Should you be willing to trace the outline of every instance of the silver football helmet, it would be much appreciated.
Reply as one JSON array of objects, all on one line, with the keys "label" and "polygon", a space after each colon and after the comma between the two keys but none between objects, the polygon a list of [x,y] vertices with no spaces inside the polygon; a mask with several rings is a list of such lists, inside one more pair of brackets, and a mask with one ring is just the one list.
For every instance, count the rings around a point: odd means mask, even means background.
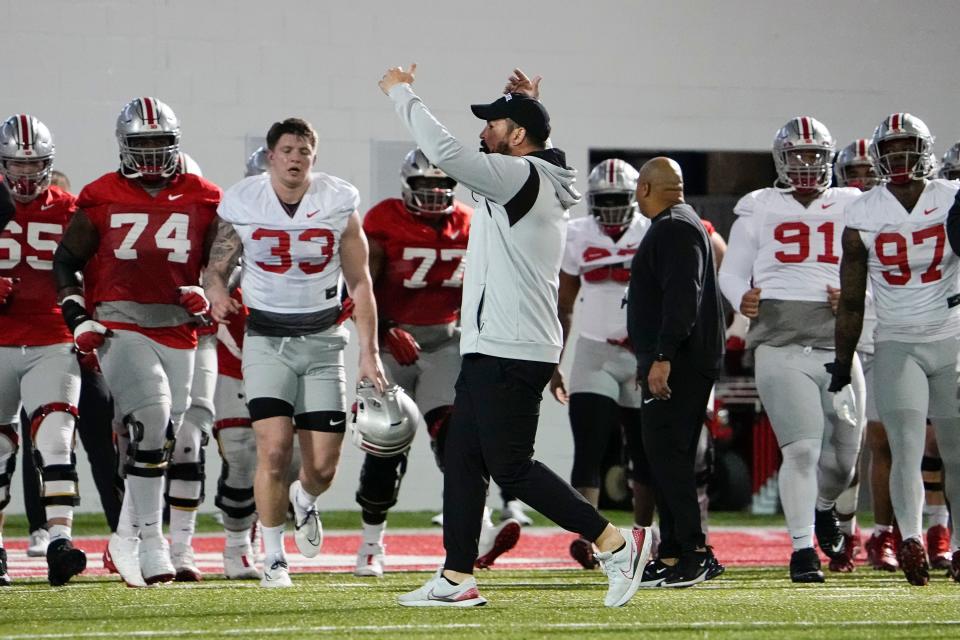
[{"label": "silver football helmet", "polygon": [[[862,191],[866,191],[879,184],[879,177],[876,170],[876,162],[871,150],[870,139],[862,138],[854,141],[846,146],[838,153],[834,164],[835,168],[837,186],[858,188]],[[865,168],[861,171],[857,171],[860,175],[853,175],[851,170],[860,167]]]},{"label": "silver football helmet", "polygon": [[[881,178],[895,184],[901,184],[912,180],[930,177],[936,169],[936,159],[933,152],[934,137],[925,123],[912,114],[900,112],[891,114],[875,129],[871,142],[871,148],[877,160],[877,169]],[[912,140],[913,144],[906,147],[890,150],[886,144],[896,140]]]},{"label": "silver football helmet", "polygon": [[[17,114],[7,119],[0,127],[0,170],[14,197],[21,202],[31,201],[44,192],[50,184],[50,175],[55,154],[55,146],[51,132],[40,120],[27,114]],[[39,167],[27,169],[24,163],[38,163]]]},{"label": "silver football helmet", "polygon": [[405,157],[400,169],[402,198],[408,209],[416,214],[428,217],[437,217],[450,214],[454,211],[454,192],[457,182],[429,160],[419,148],[411,151]]},{"label": "silver football helmet", "polygon": [[265,146],[260,146],[250,155],[246,162],[245,169],[245,177],[249,177],[266,173],[270,170],[267,157],[267,150]]},{"label": "silver football helmet", "polygon": [[639,172],[624,160],[614,158],[605,160],[592,169],[588,177],[588,204],[590,213],[605,230],[617,232],[629,224],[638,210],[636,195]]},{"label": "silver football helmet", "polygon": [[181,151],[179,155],[177,172],[181,174],[193,174],[202,177],[203,173],[201,168],[197,162],[190,155],[185,152]]},{"label": "silver football helmet", "polygon": [[807,116],[800,116],[792,119],[777,131],[773,143],[773,156],[778,177],[775,186],[785,192],[802,191],[821,191],[829,187],[832,179],[833,159],[835,152],[835,141],[826,126],[814,118]]},{"label": "silver football helmet", "polygon": [[960,142],[956,142],[945,152],[942,158],[939,173],[939,177],[944,179],[953,180],[960,179]]},{"label": "silver football helmet", "polygon": [[372,455],[380,457],[388,457],[402,453],[408,450],[419,427],[427,428],[423,418],[415,403],[399,385],[391,385],[381,395],[372,384],[365,380],[357,385],[357,393],[350,428],[352,441],[356,446]]},{"label": "silver football helmet", "polygon": [[[116,135],[119,143],[122,175],[128,178],[169,178],[178,170],[179,156],[180,128],[179,121],[173,110],[166,104],[152,97],[143,97],[132,100],[122,108],[117,120]],[[164,144],[153,146],[157,140]]]}]

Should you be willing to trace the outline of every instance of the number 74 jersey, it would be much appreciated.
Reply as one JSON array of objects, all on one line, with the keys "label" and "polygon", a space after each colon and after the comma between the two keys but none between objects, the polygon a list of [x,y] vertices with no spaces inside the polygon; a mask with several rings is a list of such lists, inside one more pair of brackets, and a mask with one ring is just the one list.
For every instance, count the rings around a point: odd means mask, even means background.
[{"label": "number 74 jersey", "polygon": [[866,193],[847,208],[846,227],[858,230],[868,254],[868,267],[878,319],[877,340],[895,340],[911,342],[930,342],[960,334],[960,296],[958,292],[958,274],[960,261],[947,244],[945,224],[948,213],[955,204],[958,191],[958,183],[933,179],[926,186],[912,211],[907,211],[885,186],[880,186]]}]

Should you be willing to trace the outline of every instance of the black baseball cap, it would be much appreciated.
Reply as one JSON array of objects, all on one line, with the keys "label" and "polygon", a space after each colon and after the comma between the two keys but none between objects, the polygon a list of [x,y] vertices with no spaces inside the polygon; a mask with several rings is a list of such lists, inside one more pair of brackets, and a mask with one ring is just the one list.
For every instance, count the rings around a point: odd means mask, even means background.
[{"label": "black baseball cap", "polygon": [[529,131],[532,135],[542,141],[546,141],[549,137],[551,131],[549,114],[541,102],[524,94],[518,93],[507,93],[492,103],[471,105],[471,111],[477,117],[486,121],[508,118],[512,120]]}]

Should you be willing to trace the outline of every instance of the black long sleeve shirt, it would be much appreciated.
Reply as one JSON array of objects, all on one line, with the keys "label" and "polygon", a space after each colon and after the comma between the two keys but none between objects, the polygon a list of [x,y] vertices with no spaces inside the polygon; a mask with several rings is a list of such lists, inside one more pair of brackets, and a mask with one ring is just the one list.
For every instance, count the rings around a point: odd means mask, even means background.
[{"label": "black long sleeve shirt", "polygon": [[696,212],[689,205],[681,204],[666,209],[654,218],[632,261],[627,313],[628,334],[637,354],[639,376],[645,378],[653,361],[660,355],[671,361],[673,367],[691,368],[711,377],[718,376],[721,366],[724,338],[722,303],[717,286],[712,245]]},{"label": "black long sleeve shirt", "polygon": [[7,223],[15,216],[15,204],[10,191],[5,182],[0,181],[0,231],[3,231]]}]

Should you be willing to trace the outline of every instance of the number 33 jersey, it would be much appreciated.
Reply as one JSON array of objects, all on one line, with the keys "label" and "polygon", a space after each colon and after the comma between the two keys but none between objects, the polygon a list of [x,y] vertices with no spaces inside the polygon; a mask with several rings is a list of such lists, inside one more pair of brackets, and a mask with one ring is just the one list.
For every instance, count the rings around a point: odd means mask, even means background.
[{"label": "number 33 jersey", "polygon": [[[773,188],[765,188],[750,193],[739,200],[733,211],[738,217],[732,229],[728,252],[724,258],[722,271],[745,277],[744,287],[752,274],[753,286],[761,288],[761,299],[821,302],[827,302],[827,286],[839,287],[839,271],[845,208],[862,192],[851,188],[828,188],[805,208],[792,195]],[[741,300],[730,300],[738,308]]]},{"label": "number 33 jersey", "polygon": [[455,202],[454,210],[443,218],[443,224],[438,229],[426,223],[408,210],[401,199],[387,199],[374,206],[364,217],[363,228],[368,237],[381,246],[385,254],[385,262],[375,284],[375,293],[379,315],[383,318],[397,323],[421,326],[451,323],[458,319],[462,300],[463,276],[472,210],[461,202]]},{"label": "number 33 jersey", "polygon": [[234,227],[243,242],[242,292],[245,304],[253,310],[290,314],[313,313],[334,308],[340,305],[339,293],[341,269],[339,252],[340,240],[351,215],[359,205],[359,193],[352,184],[330,175],[314,172],[309,186],[293,216],[288,215],[271,184],[269,173],[246,178],[228,189],[219,208],[219,216]]},{"label": "number 33 jersey", "polygon": [[848,207],[846,226],[858,230],[868,254],[868,269],[878,317],[877,340],[897,340],[911,342],[930,342],[957,335],[960,331],[960,297],[958,293],[958,268],[960,261],[947,244],[945,224],[949,211],[955,204],[958,192],[958,183],[932,179],[926,186],[912,211],[908,212],[885,186],[879,186],[868,192]]}]

